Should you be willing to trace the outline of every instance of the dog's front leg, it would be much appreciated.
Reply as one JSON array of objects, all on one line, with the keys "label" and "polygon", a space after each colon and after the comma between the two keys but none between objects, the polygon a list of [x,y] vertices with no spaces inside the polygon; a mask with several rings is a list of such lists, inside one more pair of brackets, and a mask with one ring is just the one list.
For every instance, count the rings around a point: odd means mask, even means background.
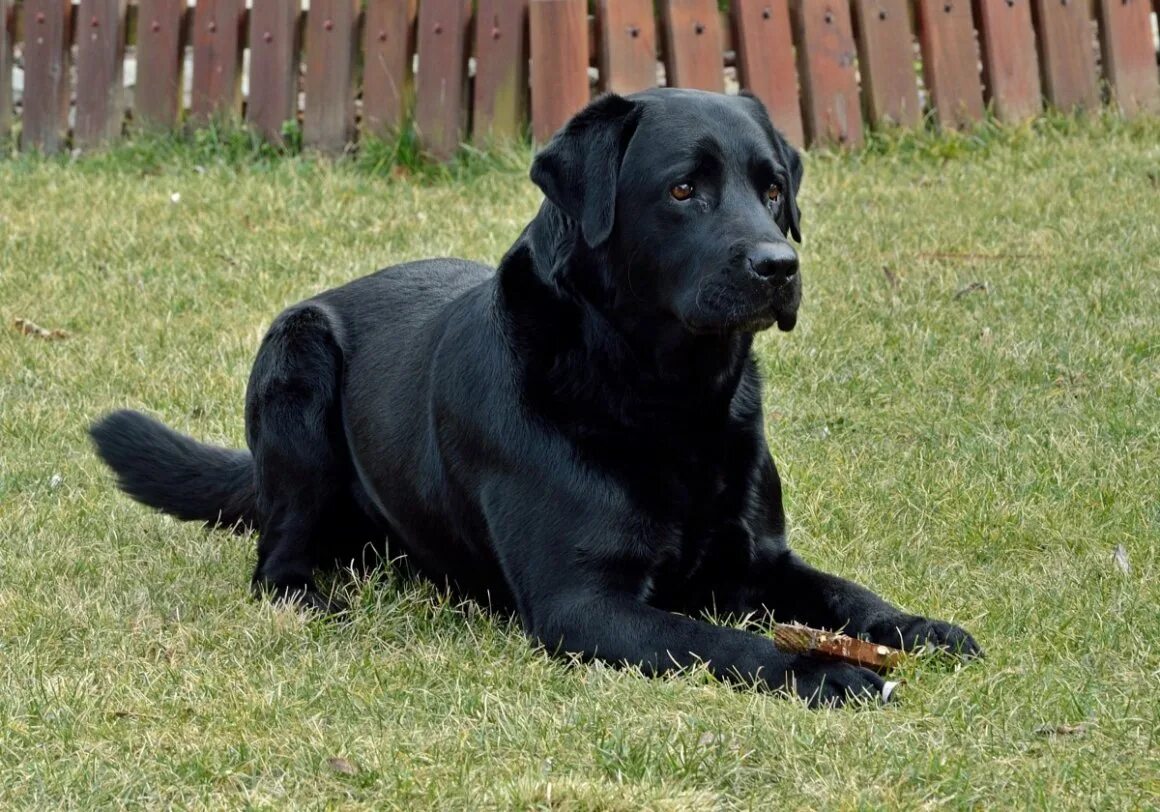
[{"label": "dog's front leg", "polygon": [[930,645],[949,650],[964,658],[982,657],[982,650],[968,632],[956,625],[905,612],[858,584],[811,567],[781,543],[770,543],[767,550],[759,550],[751,575],[752,590],[758,604],[781,620],[794,620],[813,626],[844,631],[849,634],[862,636],[874,642],[909,649]]},{"label": "dog's front leg", "polygon": [[630,596],[592,592],[559,594],[533,614],[532,635],[550,651],[640,667],[647,674],[656,675],[702,663],[718,678],[796,694],[812,705],[836,705],[855,699],[874,701],[882,696],[884,680],[868,669],[782,652],[767,638],[737,629],[717,626],[652,607]]}]

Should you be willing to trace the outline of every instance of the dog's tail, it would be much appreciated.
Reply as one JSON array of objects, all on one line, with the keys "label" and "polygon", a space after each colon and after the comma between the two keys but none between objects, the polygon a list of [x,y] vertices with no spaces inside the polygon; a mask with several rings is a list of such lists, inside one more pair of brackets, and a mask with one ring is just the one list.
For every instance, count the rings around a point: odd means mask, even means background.
[{"label": "dog's tail", "polygon": [[204,522],[210,526],[232,527],[242,533],[255,525],[255,473],[253,459],[249,452],[206,445],[172,430],[154,419],[135,411],[123,410],[110,413],[92,425],[90,432],[98,454],[115,473],[120,489],[137,501],[183,520]]}]

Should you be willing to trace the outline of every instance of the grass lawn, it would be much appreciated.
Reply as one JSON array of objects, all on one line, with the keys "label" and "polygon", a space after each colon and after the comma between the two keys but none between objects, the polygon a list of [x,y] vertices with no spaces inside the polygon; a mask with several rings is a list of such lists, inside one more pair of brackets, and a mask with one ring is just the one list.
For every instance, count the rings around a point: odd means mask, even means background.
[{"label": "grass lawn", "polygon": [[[962,623],[987,648],[987,660],[957,671],[933,664],[908,665],[898,703],[882,710],[809,711],[796,703],[716,684],[703,671],[665,680],[600,666],[570,666],[529,647],[516,625],[387,574],[349,587],[357,607],[349,624],[329,625],[248,599],[254,542],[173,522],[121,497],[89,449],[84,427],[110,407],[139,407],[202,439],[241,446],[243,383],[264,328],[283,306],[386,264],[438,254],[495,262],[536,210],[540,194],[526,179],[527,154],[470,162],[443,177],[376,171],[373,158],[332,164],[301,158],[257,160],[220,148],[147,144],[74,162],[0,158],[0,733],[0,807],[471,809],[1156,808],[1160,791],[1160,123],[1054,120],[1027,128],[940,139],[925,135],[879,143],[858,156],[809,156],[802,200],[805,298],[797,331],[759,337],[770,443],[784,478],[795,545],[812,563],[861,581],[910,609]],[[11,327],[18,316],[71,334],[60,342],[22,335]]]}]

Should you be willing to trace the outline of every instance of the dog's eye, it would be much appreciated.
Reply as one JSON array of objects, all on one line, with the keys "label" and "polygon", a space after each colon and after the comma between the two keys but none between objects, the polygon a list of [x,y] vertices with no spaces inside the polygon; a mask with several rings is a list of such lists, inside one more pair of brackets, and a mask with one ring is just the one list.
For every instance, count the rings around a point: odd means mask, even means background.
[{"label": "dog's eye", "polygon": [[692,197],[694,190],[693,186],[688,183],[682,183],[674,186],[670,189],[670,193],[673,198],[678,201],[685,201]]},{"label": "dog's eye", "polygon": [[781,188],[776,184],[772,184],[765,190],[765,196],[768,202],[772,204],[776,204],[779,202],[781,195]]}]

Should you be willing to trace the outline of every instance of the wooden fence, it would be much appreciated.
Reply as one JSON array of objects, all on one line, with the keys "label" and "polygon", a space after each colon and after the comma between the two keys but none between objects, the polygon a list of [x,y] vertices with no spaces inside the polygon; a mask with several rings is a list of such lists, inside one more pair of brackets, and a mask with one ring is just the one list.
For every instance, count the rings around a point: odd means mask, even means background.
[{"label": "wooden fence", "polygon": [[364,132],[387,137],[410,120],[430,154],[446,159],[466,140],[481,144],[527,131],[540,143],[597,91],[629,92],[659,84],[723,91],[746,87],[764,100],[779,128],[796,144],[834,143],[857,146],[866,126],[918,126],[929,110],[943,127],[969,126],[990,111],[1003,122],[1035,116],[1046,102],[1062,110],[1112,103],[1126,116],[1160,113],[1160,86],[1155,29],[1160,0],[732,0],[724,12],[714,0],[204,0],[0,0],[0,138],[18,128],[22,149],[52,152],[68,146],[87,149],[119,137],[126,128],[167,129],[234,117],[278,142],[295,122],[307,147],[339,152]]}]

